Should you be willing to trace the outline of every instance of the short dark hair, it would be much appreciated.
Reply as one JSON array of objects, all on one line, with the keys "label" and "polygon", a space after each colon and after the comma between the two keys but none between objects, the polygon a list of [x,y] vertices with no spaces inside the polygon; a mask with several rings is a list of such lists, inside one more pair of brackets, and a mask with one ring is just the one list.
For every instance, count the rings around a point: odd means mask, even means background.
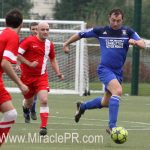
[{"label": "short dark hair", "polygon": [[15,9],[10,10],[6,15],[5,19],[6,21],[6,26],[14,28],[16,28],[20,26],[23,20],[23,18],[22,14],[19,10],[15,8]]},{"label": "short dark hair", "polygon": [[111,16],[113,14],[117,16],[121,14],[122,16],[122,20],[124,18],[124,14],[122,10],[118,8],[114,9],[113,9],[109,12],[109,16]]},{"label": "short dark hair", "polygon": [[36,22],[32,22],[30,25],[30,30],[32,26],[37,26],[39,24]]}]

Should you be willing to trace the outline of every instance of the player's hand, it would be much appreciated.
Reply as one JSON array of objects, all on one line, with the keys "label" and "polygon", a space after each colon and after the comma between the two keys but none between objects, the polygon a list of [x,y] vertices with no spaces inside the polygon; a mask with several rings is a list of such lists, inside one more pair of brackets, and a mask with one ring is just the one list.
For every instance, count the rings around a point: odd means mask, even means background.
[{"label": "player's hand", "polygon": [[23,94],[24,94],[28,93],[29,89],[25,84],[21,84],[19,87],[22,93]]},{"label": "player's hand", "polygon": [[69,46],[65,43],[64,42],[63,47],[64,52],[68,54],[70,50],[69,51]]},{"label": "player's hand", "polygon": [[132,39],[128,39],[130,40],[128,41],[130,45],[131,45],[135,46],[136,44],[136,40]]},{"label": "player's hand", "polygon": [[17,64],[15,68],[15,69],[17,72],[21,72],[21,68],[20,65]]},{"label": "player's hand", "polygon": [[61,74],[56,75],[62,80],[64,80],[64,76],[65,75]]},{"label": "player's hand", "polygon": [[30,67],[34,68],[37,67],[38,63],[37,61],[34,61],[30,63]]}]

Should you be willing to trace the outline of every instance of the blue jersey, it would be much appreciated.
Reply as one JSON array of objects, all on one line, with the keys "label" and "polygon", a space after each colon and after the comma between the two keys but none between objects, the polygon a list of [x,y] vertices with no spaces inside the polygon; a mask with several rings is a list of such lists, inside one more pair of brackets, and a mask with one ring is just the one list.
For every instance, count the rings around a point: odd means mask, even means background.
[{"label": "blue jersey", "polygon": [[132,29],[128,27],[124,26],[117,30],[113,30],[110,26],[106,26],[104,27],[98,27],[90,29],[87,30],[79,33],[79,36],[82,38],[97,38],[100,44],[101,54],[101,65],[111,69],[112,70],[122,70],[122,68],[126,59],[127,52],[129,47],[129,43],[128,42],[130,38],[137,40],[141,39],[140,38],[138,34]]}]

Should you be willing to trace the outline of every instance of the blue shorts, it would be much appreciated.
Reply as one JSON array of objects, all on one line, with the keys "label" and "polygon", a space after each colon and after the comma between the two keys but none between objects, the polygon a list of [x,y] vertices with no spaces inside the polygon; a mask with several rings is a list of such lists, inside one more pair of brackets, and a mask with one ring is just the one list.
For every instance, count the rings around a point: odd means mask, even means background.
[{"label": "blue shorts", "polygon": [[107,89],[107,87],[110,81],[114,79],[117,79],[120,84],[121,84],[123,76],[122,78],[122,70],[113,70],[104,66],[99,66],[99,68],[97,70],[98,76],[100,81],[105,85],[105,89]]}]

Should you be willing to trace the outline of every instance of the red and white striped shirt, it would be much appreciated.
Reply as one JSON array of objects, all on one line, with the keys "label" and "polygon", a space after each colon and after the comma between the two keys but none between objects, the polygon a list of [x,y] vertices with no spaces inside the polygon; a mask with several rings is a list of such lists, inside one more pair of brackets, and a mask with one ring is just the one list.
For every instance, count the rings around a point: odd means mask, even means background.
[{"label": "red and white striped shirt", "polygon": [[[19,37],[17,33],[11,29],[10,28],[6,28],[2,30],[0,30],[0,64],[2,60],[2,59],[6,59],[12,63],[13,64],[17,63],[16,62],[17,55],[18,53],[19,41]],[[0,77],[2,76],[3,70],[1,67],[1,64],[0,66]]]},{"label": "red and white striped shirt", "polygon": [[21,43],[19,47],[18,53],[22,55],[23,55],[24,58],[31,62],[36,61],[38,62],[38,65],[34,68],[32,68],[24,64],[21,65],[22,73],[24,75],[31,75],[37,76],[42,75],[46,73],[47,63],[48,59],[53,59],[55,57],[54,44],[50,41],[47,38],[44,42],[39,40],[36,36],[30,36],[26,38],[21,42]]}]

